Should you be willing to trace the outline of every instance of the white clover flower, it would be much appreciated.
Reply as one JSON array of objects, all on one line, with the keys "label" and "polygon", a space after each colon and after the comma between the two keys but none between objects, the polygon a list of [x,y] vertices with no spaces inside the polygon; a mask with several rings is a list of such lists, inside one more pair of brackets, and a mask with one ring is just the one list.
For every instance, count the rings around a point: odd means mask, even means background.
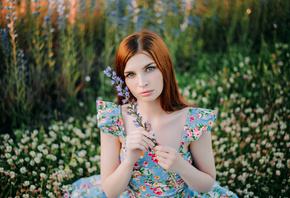
[{"label": "white clover flower", "polygon": [[11,165],[13,161],[11,158],[7,160],[8,164],[10,164]]},{"label": "white clover flower", "polygon": [[70,138],[64,135],[63,137],[62,135],[62,140],[65,142],[69,142],[70,140]]},{"label": "white clover flower", "polygon": [[202,102],[206,104],[208,103],[208,99],[206,97],[202,97]]},{"label": "white clover flower", "polygon": [[57,134],[55,132],[51,131],[49,131],[49,135],[54,138],[58,137],[57,136]]},{"label": "white clover flower", "polygon": [[51,149],[54,150],[59,148],[59,145],[57,144],[52,144],[52,145]]},{"label": "white clover flower", "polygon": [[243,127],[242,130],[244,132],[248,132],[249,130],[249,128],[247,127]]},{"label": "white clover flower", "polygon": [[64,164],[64,161],[60,159],[59,162],[59,164]]},{"label": "white clover flower", "polygon": [[11,171],[9,175],[10,175],[11,178],[14,178],[15,176],[15,172],[13,171]]},{"label": "white clover flower", "polygon": [[40,177],[44,178],[45,180],[47,177],[47,175],[43,173],[40,173]]},{"label": "white clover flower", "polygon": [[73,132],[81,138],[85,138],[85,136],[80,129],[79,129],[75,127],[74,129],[73,127]]},{"label": "white clover flower", "polygon": [[31,166],[34,166],[35,165],[35,161],[33,160],[31,160],[30,163]]},{"label": "white clover flower", "polygon": [[25,194],[24,193],[23,198],[29,198],[29,194]]},{"label": "white clover flower", "polygon": [[91,173],[93,172],[93,169],[92,168],[88,168],[88,172]]},{"label": "white clover flower", "polygon": [[83,168],[79,168],[78,171],[81,176],[83,173]]},{"label": "white clover flower", "polygon": [[4,168],[2,167],[0,167],[0,173],[3,173],[4,172]]},{"label": "white clover flower", "polygon": [[74,121],[75,119],[72,117],[71,116],[68,120],[69,123],[70,121],[70,123]]},{"label": "white clover flower", "polygon": [[71,161],[69,164],[70,166],[75,167],[77,166],[77,163],[75,161]]},{"label": "white clover flower", "polygon": [[94,165],[91,169],[93,170],[91,171],[96,171],[97,169],[96,165],[95,167]]},{"label": "white clover flower", "polygon": [[64,148],[65,146],[64,142],[63,144],[62,142],[60,145],[60,148]]},{"label": "white clover flower", "polygon": [[[90,128],[86,129],[85,133],[86,131],[86,135],[88,138],[91,134],[92,129]],[[90,122],[89,125],[91,127],[95,126],[94,125],[94,124]]]},{"label": "white clover flower", "polygon": [[230,127],[226,127],[225,130],[228,134],[229,133],[232,131],[232,128]]},{"label": "white clover flower", "polygon": [[37,145],[37,149],[41,152],[43,151],[44,147],[44,145],[42,144],[38,146]]},{"label": "white clover flower", "polygon": [[48,150],[47,149],[43,149],[43,154],[46,155],[48,154]]},{"label": "white clover flower", "polygon": [[73,129],[73,125],[71,124],[69,124],[67,128],[69,129],[67,130],[72,130]]},{"label": "white clover flower", "polygon": [[54,125],[53,124],[52,129],[57,132],[58,130],[59,132],[59,126],[58,125]]},{"label": "white clover flower", "polygon": [[24,187],[29,185],[31,183],[29,181],[25,181],[23,184]]},{"label": "white clover flower", "polygon": [[79,157],[85,157],[87,153],[85,150],[82,150],[78,153]]},{"label": "white clover flower", "polygon": [[9,144],[6,148],[7,152],[11,152],[12,150],[12,148]]},{"label": "white clover flower", "polygon": [[81,164],[84,162],[83,158],[77,157],[78,162]]},{"label": "white clover flower", "polygon": [[36,186],[35,185],[31,185],[29,189],[32,193],[36,188]]},{"label": "white clover flower", "polygon": [[91,166],[90,162],[86,162],[85,165],[87,169]]},{"label": "white clover flower", "polygon": [[16,148],[15,149],[15,153],[16,155],[20,155],[21,151],[20,149]]},{"label": "white clover flower", "polygon": [[197,96],[196,91],[192,91],[191,96],[193,98],[195,98]]},{"label": "white clover flower", "polygon": [[35,151],[30,151],[29,154],[33,157],[37,156],[36,155]]},{"label": "white clover flower", "polygon": [[10,138],[9,134],[5,134],[4,137],[4,141],[8,141],[9,137]]},{"label": "white clover flower", "polygon": [[39,159],[41,158],[37,157],[34,159],[37,164],[39,164],[41,160]]},{"label": "white clover flower", "polygon": [[36,135],[34,136],[38,135],[38,130],[33,130],[33,135]]},{"label": "white clover flower", "polygon": [[91,145],[91,141],[87,140],[86,139],[85,143],[87,146]]},{"label": "white clover flower", "polygon": [[21,169],[20,167],[20,172],[23,174],[27,172],[27,171],[26,167],[22,167]]},{"label": "white clover flower", "polygon": [[35,176],[37,175],[37,172],[36,171],[32,171],[32,175]]},{"label": "white clover flower", "polygon": [[71,143],[72,145],[76,145],[77,142],[79,142],[79,139],[75,138],[72,138]]},{"label": "white clover flower", "polygon": [[5,153],[5,156],[7,159],[11,157],[11,154],[9,153]]},{"label": "white clover flower", "polygon": [[48,188],[46,189],[51,189],[51,185],[48,184],[46,187]]},{"label": "white clover flower", "polygon": [[25,144],[26,140],[26,138],[24,136],[21,140],[21,143]]},{"label": "white clover flower", "polygon": [[35,155],[39,158],[42,158],[43,154],[42,156],[42,153],[37,153],[37,155]]},{"label": "white clover flower", "polygon": [[47,192],[48,196],[51,198],[55,198],[55,197],[52,192]]}]

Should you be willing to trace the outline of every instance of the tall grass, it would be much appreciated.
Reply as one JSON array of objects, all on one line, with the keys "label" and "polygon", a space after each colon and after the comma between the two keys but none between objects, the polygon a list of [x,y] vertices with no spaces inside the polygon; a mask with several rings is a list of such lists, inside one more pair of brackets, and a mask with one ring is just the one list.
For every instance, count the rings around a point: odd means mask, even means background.
[{"label": "tall grass", "polygon": [[2,3],[1,16],[1,71],[5,71],[1,75],[1,126],[8,130],[20,126],[20,124],[30,125],[37,124],[38,121],[32,118],[37,114],[39,119],[47,121],[60,115],[69,113],[62,111],[76,105],[77,98],[83,100],[87,98],[92,76],[98,69],[95,65],[97,62],[96,55],[100,53],[100,49],[95,47],[97,45],[98,16],[97,4],[89,4],[83,1],[64,1],[60,2],[48,1],[13,1],[7,0]]}]

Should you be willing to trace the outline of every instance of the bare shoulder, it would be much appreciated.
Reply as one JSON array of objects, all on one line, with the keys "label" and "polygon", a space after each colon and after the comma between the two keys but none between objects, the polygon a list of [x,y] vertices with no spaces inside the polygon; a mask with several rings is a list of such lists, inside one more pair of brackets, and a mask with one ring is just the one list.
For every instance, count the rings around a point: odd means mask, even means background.
[{"label": "bare shoulder", "polygon": [[189,109],[192,107],[186,107],[180,110],[174,111],[175,112],[168,114],[170,115],[174,118],[176,119],[180,119],[179,118],[183,120],[185,116],[186,117],[187,117],[189,112]]}]

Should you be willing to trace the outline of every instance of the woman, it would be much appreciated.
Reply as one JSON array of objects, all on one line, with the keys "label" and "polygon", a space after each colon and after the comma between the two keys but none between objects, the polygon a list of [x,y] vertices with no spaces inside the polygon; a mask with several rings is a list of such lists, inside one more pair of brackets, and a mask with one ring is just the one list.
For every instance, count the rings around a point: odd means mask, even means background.
[{"label": "woman", "polygon": [[[212,150],[210,130],[216,118],[216,113],[211,110],[192,107],[183,100],[179,92],[174,73],[172,61],[168,50],[165,44],[159,36],[153,32],[146,30],[135,33],[124,39],[118,49],[115,61],[116,74],[123,80],[130,91],[130,99],[138,102],[138,111],[144,120],[151,124],[152,129],[149,133],[141,127],[135,126],[134,121],[135,117],[128,114],[127,104],[121,105],[122,96],[118,96],[118,105],[110,102],[97,101],[98,117],[98,125],[101,131],[101,178],[99,175],[82,179],[74,183],[76,189],[72,192],[71,197],[196,197],[237,197],[233,193],[221,187],[215,182],[216,172]],[[154,137],[159,142],[156,147],[152,141]]]}]

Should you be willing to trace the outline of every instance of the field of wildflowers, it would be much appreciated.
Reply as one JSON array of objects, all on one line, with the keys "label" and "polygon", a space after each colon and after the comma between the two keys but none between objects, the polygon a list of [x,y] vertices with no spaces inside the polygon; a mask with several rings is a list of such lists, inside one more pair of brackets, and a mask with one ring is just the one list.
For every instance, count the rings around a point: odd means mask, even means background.
[{"label": "field of wildflowers", "polygon": [[218,182],[235,192],[241,197],[288,197],[290,177],[289,133],[290,113],[289,27],[290,21],[289,16],[290,4],[289,0],[226,0],[152,0],[148,1],[132,0],[119,1],[105,0],[2,0],[0,4],[0,175],[0,197],[62,197],[65,191],[70,188],[70,184],[79,178],[99,173],[99,131],[96,124],[95,99],[114,100],[109,80],[101,73],[108,65],[112,65],[119,42],[128,34],[146,28],[158,32],[164,39],[172,56],[181,93],[186,99],[200,107],[216,109],[218,113],[217,123],[213,128],[212,135]]}]

